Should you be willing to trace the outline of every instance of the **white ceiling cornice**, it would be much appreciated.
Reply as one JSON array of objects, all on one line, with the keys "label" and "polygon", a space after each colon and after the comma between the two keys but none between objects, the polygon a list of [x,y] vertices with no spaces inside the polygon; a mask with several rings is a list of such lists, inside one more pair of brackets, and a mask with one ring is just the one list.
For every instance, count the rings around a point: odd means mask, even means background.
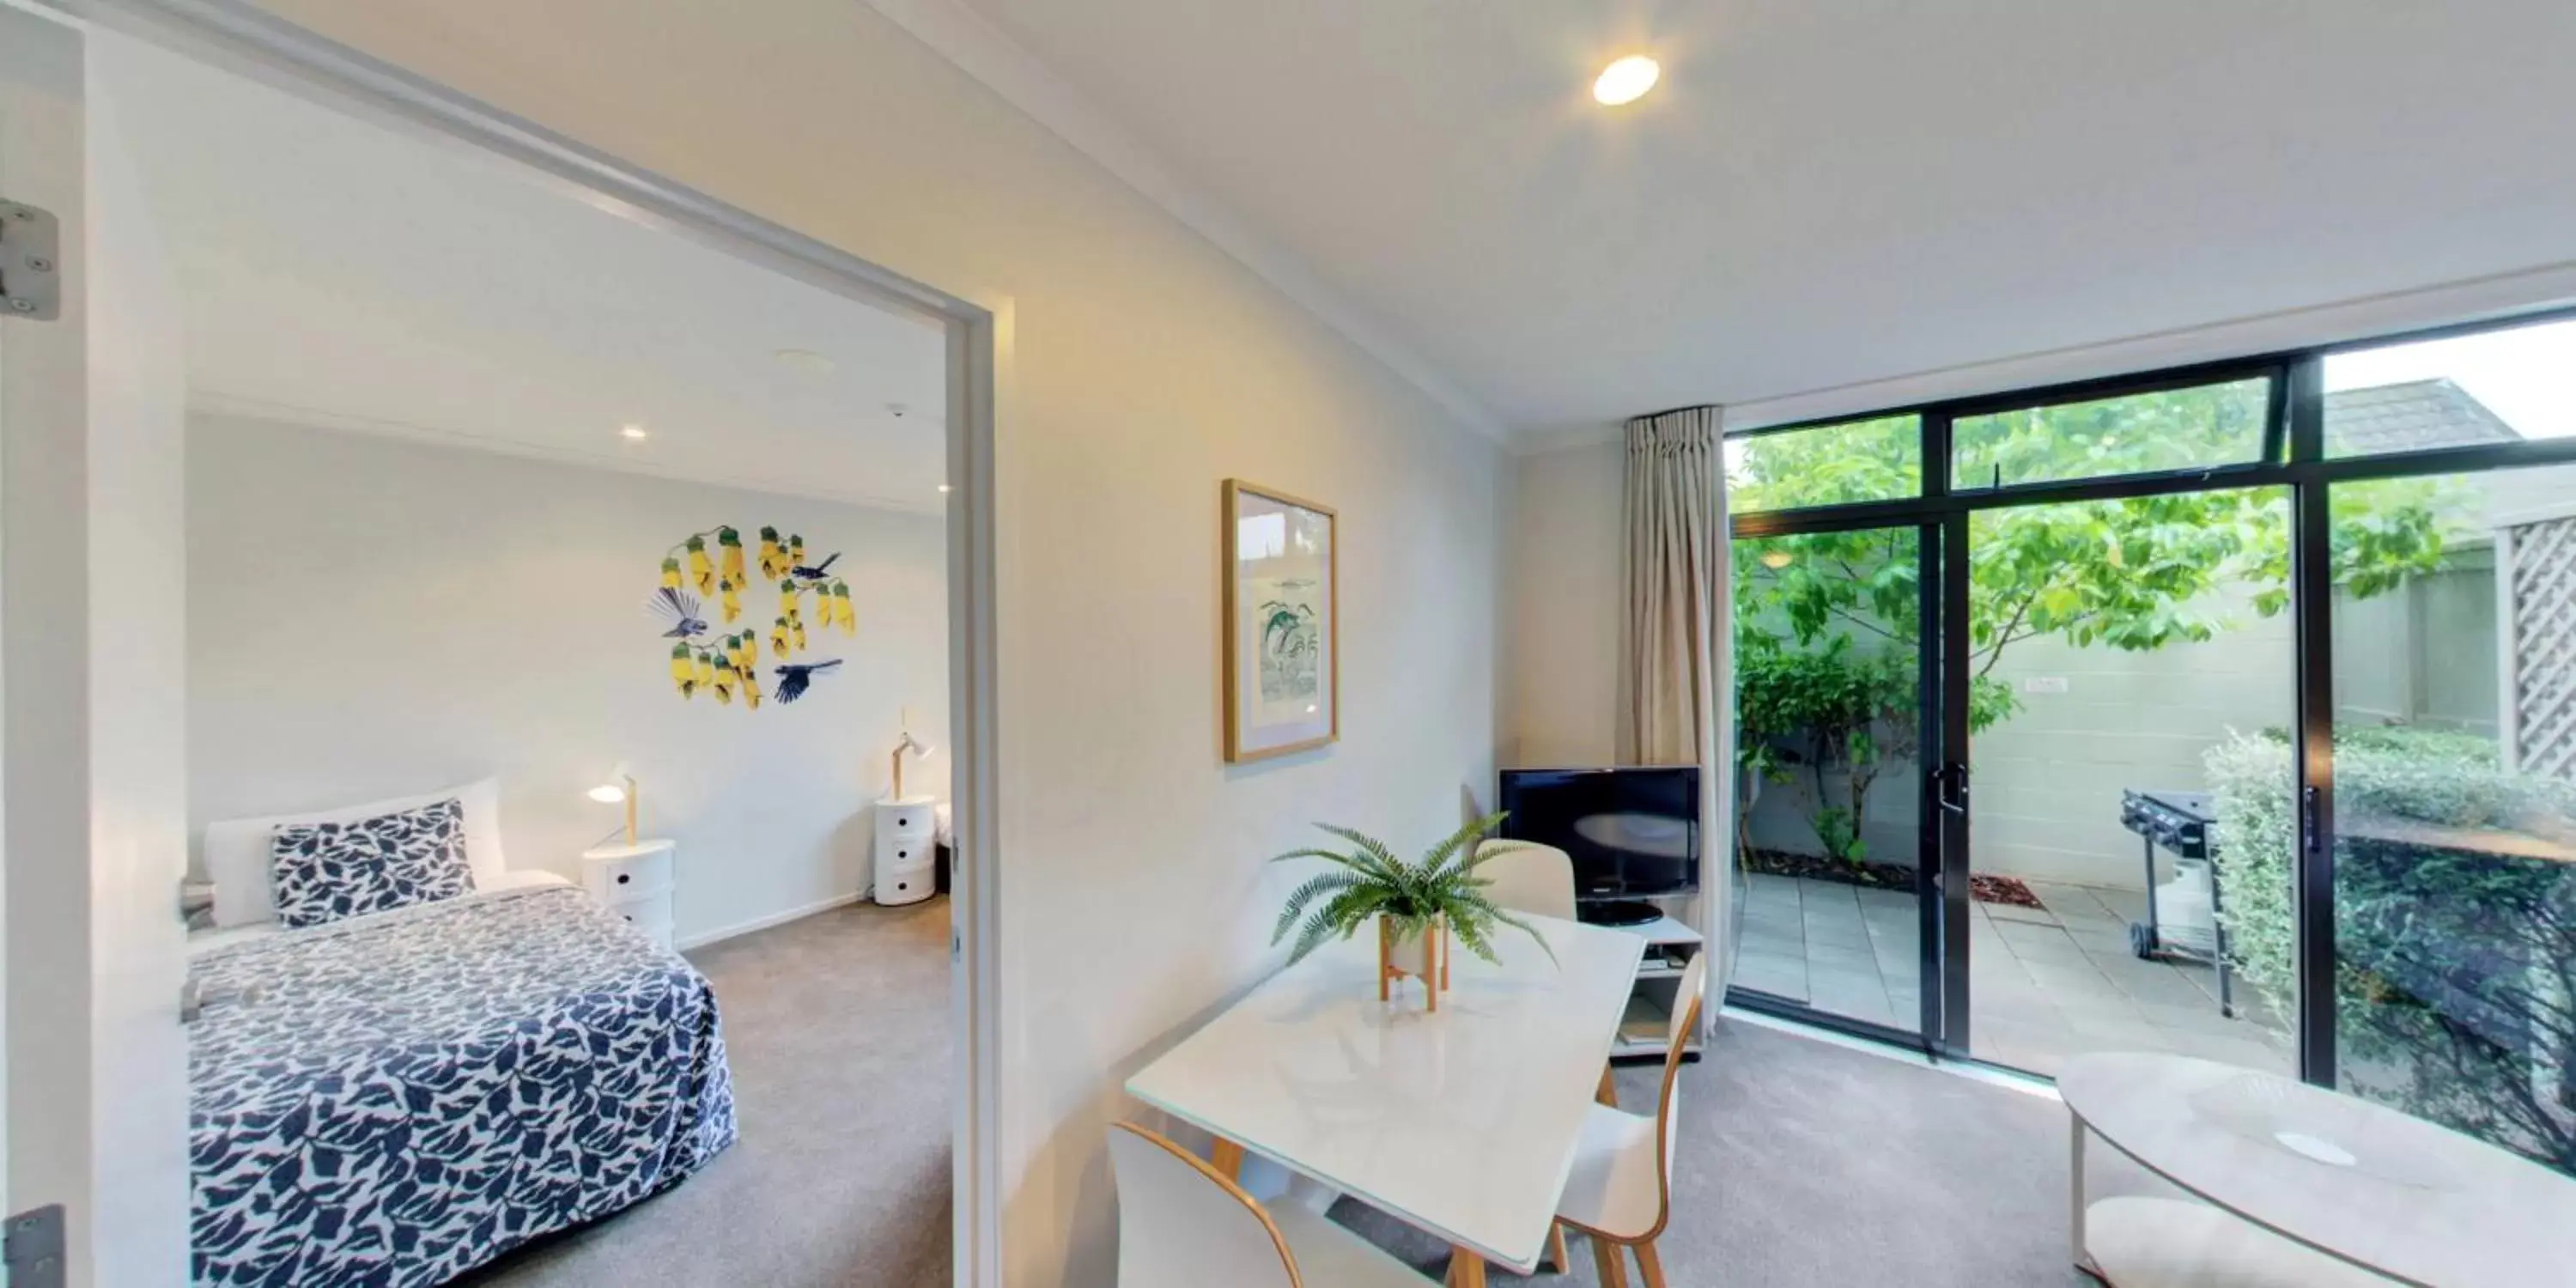
[{"label": "white ceiling cornice", "polygon": [[1380,322],[1317,275],[1306,263],[1257,231],[1238,214],[1181,177],[1131,133],[980,14],[957,0],[865,0],[871,7],[1236,260],[1427,395],[1462,422],[1499,443],[1511,441],[1499,417],[1390,335]]}]

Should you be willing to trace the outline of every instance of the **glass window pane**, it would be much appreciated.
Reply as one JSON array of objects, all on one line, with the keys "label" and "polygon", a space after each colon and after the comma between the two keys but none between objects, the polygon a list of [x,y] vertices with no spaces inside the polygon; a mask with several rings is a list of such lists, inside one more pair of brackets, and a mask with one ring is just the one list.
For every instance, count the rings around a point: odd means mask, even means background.
[{"label": "glass window pane", "polygon": [[1791,509],[1916,497],[1921,492],[1920,417],[1911,414],[1728,439],[1725,454],[1730,511],[1737,513]]},{"label": "glass window pane", "polygon": [[1746,872],[1733,986],[1902,1032],[1920,1032],[1922,1007],[1920,942],[1921,794],[1919,531],[1909,527],[1738,539],[1733,544],[1738,745],[1739,860]]},{"label": "glass window pane", "polygon": [[2325,360],[2325,446],[2328,457],[2364,456],[2576,436],[2576,319],[2331,354]]},{"label": "glass window pane", "polygon": [[[2336,529],[2333,619],[2337,1076],[2343,1088],[2476,1136],[2576,1174],[2576,702],[2576,655],[2565,649],[2565,624],[2576,611],[2576,467],[2560,466],[2334,486],[2330,506]],[[2243,939],[2276,959],[2292,942],[2277,917]]]},{"label": "glass window pane", "polygon": [[1959,491],[2256,463],[2261,459],[2270,400],[2270,378],[2258,377],[2232,382],[1957,418],[1953,426],[1953,488]]},{"label": "glass window pane", "polygon": [[2171,1052],[2288,1075],[2296,1071],[2297,980],[2286,972],[2248,970],[2243,925],[2274,925],[2291,905],[2295,887],[2282,828],[2298,802],[2285,731],[2295,720],[2296,660],[2289,590],[2290,499],[2286,488],[2266,487],[1986,509],[1968,519],[1968,713],[1972,777],[1969,1038],[1975,1056],[2054,1078],[2075,1055],[2115,1051]]}]

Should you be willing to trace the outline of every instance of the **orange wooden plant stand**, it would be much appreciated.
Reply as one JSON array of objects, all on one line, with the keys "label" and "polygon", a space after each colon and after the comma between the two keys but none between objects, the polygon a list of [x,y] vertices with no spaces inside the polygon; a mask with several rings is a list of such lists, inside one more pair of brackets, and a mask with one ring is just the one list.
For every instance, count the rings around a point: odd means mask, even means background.
[{"label": "orange wooden plant stand", "polygon": [[1395,934],[1392,920],[1381,915],[1378,919],[1378,978],[1381,1003],[1391,1000],[1393,982],[1408,977],[1420,977],[1425,984],[1428,1010],[1435,1013],[1439,1008],[1439,994],[1450,986],[1450,947],[1445,919],[1436,918],[1424,932],[1424,940],[1428,947],[1420,976],[1395,962]]}]

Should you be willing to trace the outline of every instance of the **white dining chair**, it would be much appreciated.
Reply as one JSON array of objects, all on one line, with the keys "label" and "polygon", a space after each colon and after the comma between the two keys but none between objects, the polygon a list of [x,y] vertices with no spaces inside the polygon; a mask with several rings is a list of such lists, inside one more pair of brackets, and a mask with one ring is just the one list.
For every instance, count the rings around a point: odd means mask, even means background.
[{"label": "white dining chair", "polygon": [[1696,955],[1679,980],[1668,1025],[1667,1045],[1658,1104],[1652,1117],[1630,1114],[1608,1103],[1592,1106],[1557,1213],[1558,1224],[1591,1236],[1598,1275],[1604,1288],[1626,1288],[1626,1254],[1633,1252],[1648,1288],[1667,1288],[1656,1244],[1669,1219],[1678,1124],[1678,1079],[1689,1037],[1700,1021],[1706,983],[1706,953]]},{"label": "white dining chair", "polygon": [[1526,842],[1489,840],[1478,843],[1476,874],[1492,882],[1485,892],[1494,903],[1508,910],[1571,920],[1576,919],[1576,899],[1573,863],[1566,851],[1556,847]]},{"label": "white dining chair", "polygon": [[1408,1265],[1319,1214],[1294,1203],[1270,1211],[1214,1167],[1168,1139],[1139,1125],[1115,1123],[1109,1139],[1119,1207],[1118,1288],[1421,1288],[1433,1282]]},{"label": "white dining chair", "polygon": [[2085,1243],[2096,1268],[2113,1288],[2389,1288],[2395,1282],[2261,1229],[2225,1211],[2199,1203],[2159,1197],[2123,1196],[2098,1200],[2085,1210]]}]

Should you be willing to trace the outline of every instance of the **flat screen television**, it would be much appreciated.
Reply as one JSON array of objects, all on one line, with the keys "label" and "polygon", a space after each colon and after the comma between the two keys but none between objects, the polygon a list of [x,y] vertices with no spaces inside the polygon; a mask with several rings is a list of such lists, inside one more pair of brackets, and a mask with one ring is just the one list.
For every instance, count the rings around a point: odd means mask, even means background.
[{"label": "flat screen television", "polygon": [[1503,770],[1498,803],[1507,814],[1501,828],[1504,838],[1544,843],[1571,855],[1584,919],[1617,922],[1652,919],[1657,910],[1635,902],[1643,897],[1690,893],[1698,888],[1701,847],[1699,769],[1693,766],[1658,767]]}]

